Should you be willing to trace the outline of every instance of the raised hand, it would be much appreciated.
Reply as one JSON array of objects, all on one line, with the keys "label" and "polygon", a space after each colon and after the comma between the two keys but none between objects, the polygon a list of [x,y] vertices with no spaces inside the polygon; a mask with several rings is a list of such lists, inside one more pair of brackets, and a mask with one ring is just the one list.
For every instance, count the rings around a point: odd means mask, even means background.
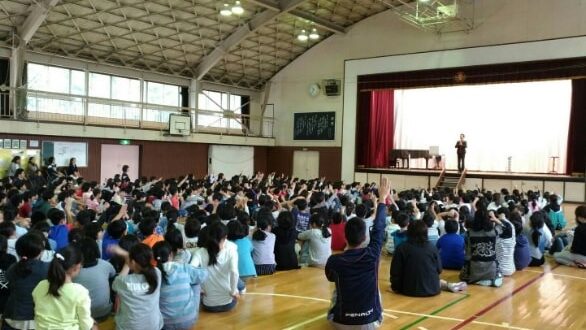
[{"label": "raised hand", "polygon": [[391,183],[388,179],[383,177],[379,188],[379,195],[380,199],[384,201],[390,195],[391,187]]}]

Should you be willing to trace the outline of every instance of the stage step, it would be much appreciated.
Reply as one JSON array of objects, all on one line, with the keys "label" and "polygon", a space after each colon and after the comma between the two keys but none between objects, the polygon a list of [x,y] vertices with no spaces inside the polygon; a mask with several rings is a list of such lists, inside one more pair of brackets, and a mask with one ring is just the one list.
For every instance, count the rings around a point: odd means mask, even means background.
[{"label": "stage step", "polygon": [[441,189],[447,189],[454,190],[457,188],[460,178],[460,173],[454,172],[446,172],[444,177],[442,179],[438,184],[438,188]]}]

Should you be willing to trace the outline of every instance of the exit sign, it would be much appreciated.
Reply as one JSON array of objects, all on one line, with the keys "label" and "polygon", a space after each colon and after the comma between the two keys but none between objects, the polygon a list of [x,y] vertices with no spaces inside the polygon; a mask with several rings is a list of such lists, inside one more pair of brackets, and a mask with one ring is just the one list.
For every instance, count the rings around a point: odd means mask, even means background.
[{"label": "exit sign", "polygon": [[119,144],[122,145],[130,145],[131,143],[131,141],[126,139],[122,139],[124,140],[119,140]]}]

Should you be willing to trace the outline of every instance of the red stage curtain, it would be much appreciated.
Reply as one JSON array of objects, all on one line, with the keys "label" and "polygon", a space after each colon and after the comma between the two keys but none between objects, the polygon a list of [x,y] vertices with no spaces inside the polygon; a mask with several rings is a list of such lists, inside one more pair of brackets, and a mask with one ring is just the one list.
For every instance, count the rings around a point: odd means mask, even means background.
[{"label": "red stage curtain", "polygon": [[385,90],[378,90],[372,91],[371,98],[371,102],[369,121],[369,129],[367,133],[368,139],[366,146],[367,151],[366,167],[387,167],[389,162],[389,153],[393,146],[394,120],[394,90],[389,89]]},{"label": "red stage curtain", "polygon": [[585,173],[586,161],[586,79],[576,79],[572,81],[572,101],[569,126],[567,153],[567,162],[566,173],[570,174],[574,172]]},{"label": "red stage curtain", "polygon": [[368,150],[367,148],[370,128],[370,117],[371,99],[372,95],[371,91],[363,91],[358,94],[358,105],[356,122],[357,126],[356,134],[355,157],[355,165],[360,166],[367,166]]}]

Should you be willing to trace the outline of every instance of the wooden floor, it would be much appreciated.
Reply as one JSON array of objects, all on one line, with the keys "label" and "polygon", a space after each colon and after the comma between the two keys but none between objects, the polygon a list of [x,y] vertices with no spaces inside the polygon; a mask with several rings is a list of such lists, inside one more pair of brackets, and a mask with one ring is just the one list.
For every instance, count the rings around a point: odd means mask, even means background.
[{"label": "wooden floor", "polygon": [[[501,289],[470,286],[466,294],[459,294],[443,292],[438,296],[429,298],[410,298],[388,292],[390,257],[385,255],[382,259],[379,277],[380,290],[383,298],[384,320],[381,329],[513,329],[586,329],[586,271],[558,265],[549,257],[545,266],[521,271],[506,279]],[[233,311],[219,314],[200,312],[200,318],[195,328],[216,330],[225,329],[251,330],[256,329],[329,329],[325,318],[333,285],[327,281],[322,270],[314,268],[303,268],[295,271],[280,272],[273,275],[250,280],[247,286],[247,292]],[[457,281],[458,274],[454,271],[444,271],[441,277],[450,281]],[[112,319],[100,324],[100,329],[114,329]]]}]

